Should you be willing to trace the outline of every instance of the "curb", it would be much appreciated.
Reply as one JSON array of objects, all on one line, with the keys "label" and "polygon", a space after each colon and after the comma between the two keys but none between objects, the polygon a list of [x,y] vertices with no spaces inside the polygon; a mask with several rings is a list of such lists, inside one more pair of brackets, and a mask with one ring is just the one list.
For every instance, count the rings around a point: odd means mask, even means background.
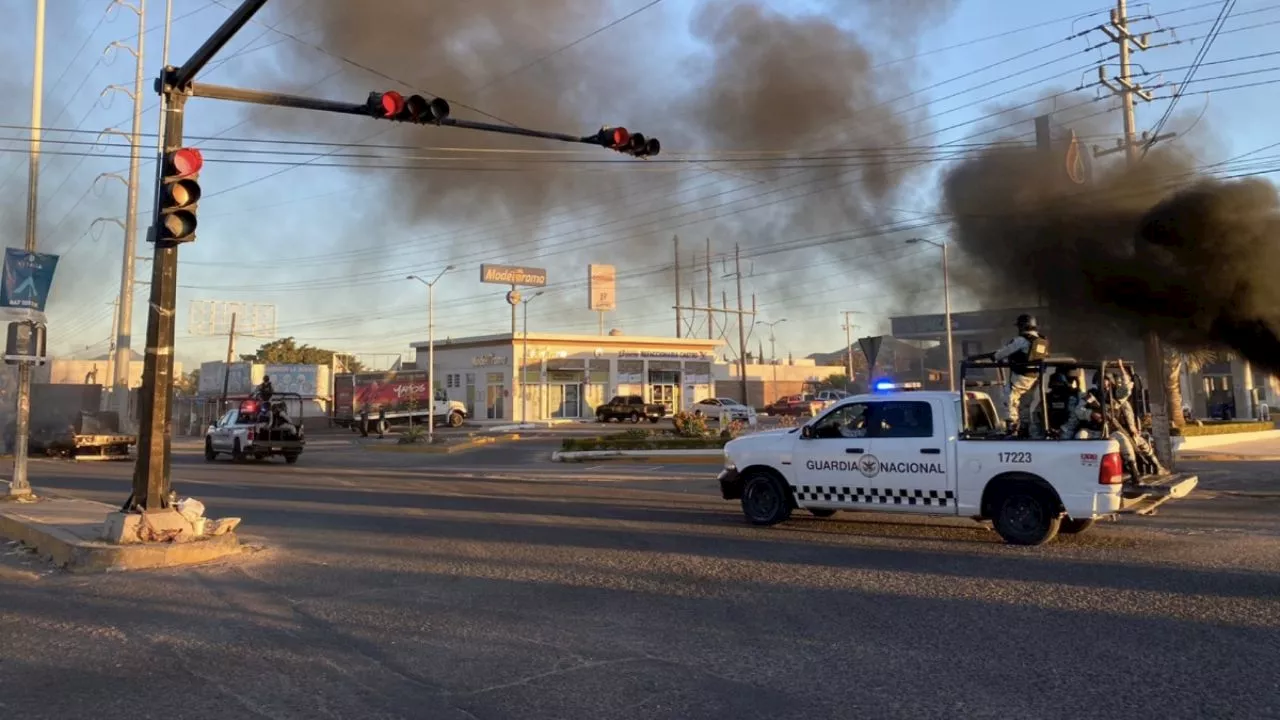
[{"label": "curb", "polygon": [[0,513],[0,537],[21,542],[58,567],[77,573],[90,573],[163,568],[204,563],[240,553],[242,549],[234,532],[188,543],[161,543],[118,545],[86,542],[57,527],[43,525],[38,527],[5,513]]},{"label": "curb", "polygon": [[588,451],[558,451],[552,453],[551,458],[552,462],[580,462],[586,460],[628,459],[665,458],[681,458],[688,462],[723,462],[723,449],[716,449],[666,450],[610,450]]},{"label": "curb", "polygon": [[479,447],[496,444],[502,441],[517,440],[521,437],[517,434],[509,434],[502,437],[491,437],[475,438],[466,442],[436,447],[426,445],[408,444],[389,444],[381,445],[377,444],[361,445],[364,450],[379,452],[403,452],[425,454],[451,454],[471,450]]}]

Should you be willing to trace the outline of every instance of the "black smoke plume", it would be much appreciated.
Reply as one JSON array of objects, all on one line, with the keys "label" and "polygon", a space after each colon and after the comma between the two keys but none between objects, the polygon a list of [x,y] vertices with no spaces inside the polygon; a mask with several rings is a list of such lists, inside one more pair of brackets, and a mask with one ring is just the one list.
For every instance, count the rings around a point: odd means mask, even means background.
[{"label": "black smoke plume", "polygon": [[965,286],[980,297],[1041,298],[1054,314],[1094,329],[1099,338],[1122,336],[1132,339],[1152,330],[1180,349],[1228,349],[1273,372],[1280,371],[1280,223],[1280,200],[1274,187],[1263,180],[1218,178],[1200,171],[1191,157],[1173,149],[1155,149],[1140,163],[1131,168],[1122,160],[1095,167],[1093,183],[1084,187],[1065,182],[1059,165],[1031,147],[998,146],[953,168],[944,179],[944,202],[954,219],[954,240],[977,272],[965,277]]}]

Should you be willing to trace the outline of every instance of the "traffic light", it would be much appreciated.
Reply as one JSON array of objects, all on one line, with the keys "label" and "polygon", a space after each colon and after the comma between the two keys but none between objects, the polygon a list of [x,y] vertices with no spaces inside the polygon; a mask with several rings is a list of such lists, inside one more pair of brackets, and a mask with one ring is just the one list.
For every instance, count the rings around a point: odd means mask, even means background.
[{"label": "traffic light", "polygon": [[655,138],[648,138],[640,133],[631,133],[622,127],[611,127],[605,126],[595,135],[588,139],[593,143],[618,152],[640,158],[656,156],[660,151],[660,142]]},{"label": "traffic light", "polygon": [[158,233],[156,240],[179,243],[194,241],[197,223],[196,210],[201,194],[198,177],[203,164],[202,154],[195,148],[180,148],[165,154],[160,193]]},{"label": "traffic light", "polygon": [[421,124],[436,124],[449,117],[451,110],[448,102],[441,98],[428,98],[417,94],[406,97],[395,91],[369,93],[368,105],[369,111],[375,117],[401,122],[409,122]]}]

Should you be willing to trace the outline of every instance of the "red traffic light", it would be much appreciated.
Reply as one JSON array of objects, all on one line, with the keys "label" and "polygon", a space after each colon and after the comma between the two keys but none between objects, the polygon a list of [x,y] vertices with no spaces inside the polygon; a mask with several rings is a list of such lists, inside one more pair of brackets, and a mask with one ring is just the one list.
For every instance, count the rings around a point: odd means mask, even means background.
[{"label": "red traffic light", "polygon": [[380,106],[385,118],[394,118],[400,115],[404,111],[406,102],[405,98],[399,93],[395,91],[389,91],[381,94],[380,99]]},{"label": "red traffic light", "polygon": [[612,129],[606,136],[608,142],[611,149],[619,150],[625,148],[629,143],[631,139],[630,133],[624,127],[618,127]]},{"label": "red traffic light", "polygon": [[171,173],[176,177],[183,178],[196,174],[203,168],[203,158],[201,152],[195,148],[181,148],[171,153],[169,161]]}]

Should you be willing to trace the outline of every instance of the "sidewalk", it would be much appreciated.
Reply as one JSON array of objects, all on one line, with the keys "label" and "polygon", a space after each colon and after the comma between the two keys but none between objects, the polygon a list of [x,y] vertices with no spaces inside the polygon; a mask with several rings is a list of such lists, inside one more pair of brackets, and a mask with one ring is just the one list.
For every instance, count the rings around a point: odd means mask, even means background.
[{"label": "sidewalk", "polygon": [[158,568],[206,562],[240,552],[240,546],[235,534],[231,533],[188,542],[159,542],[116,545],[100,540],[101,530],[109,514],[116,512],[118,508],[107,504],[79,499],[42,497],[34,502],[0,502],[0,538],[21,542],[57,566],[78,572],[94,572]]},{"label": "sidewalk", "polygon": [[1235,459],[1260,461],[1265,460],[1280,461],[1280,433],[1266,432],[1256,434],[1265,436],[1247,440],[1243,440],[1236,436],[1219,436],[1225,441],[1208,446],[1190,447],[1179,450],[1178,457],[1183,460],[1226,460]]}]

